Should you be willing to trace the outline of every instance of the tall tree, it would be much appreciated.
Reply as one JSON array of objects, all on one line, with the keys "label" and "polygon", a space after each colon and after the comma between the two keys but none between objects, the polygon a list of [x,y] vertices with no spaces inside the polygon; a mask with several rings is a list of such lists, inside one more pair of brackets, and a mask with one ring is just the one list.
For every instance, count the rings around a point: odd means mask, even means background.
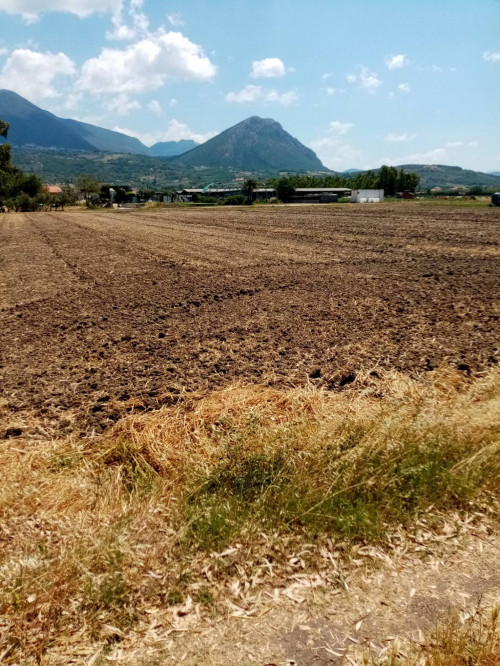
[{"label": "tall tree", "polygon": [[398,182],[398,170],[394,167],[390,167],[383,164],[379,171],[378,178],[378,188],[383,189],[386,196],[394,196],[397,190]]},{"label": "tall tree", "polygon": [[254,190],[258,188],[258,181],[254,178],[250,178],[244,183],[243,190],[246,195],[247,199],[247,203],[250,204],[253,202],[253,194]]},{"label": "tall tree", "polygon": [[8,131],[10,126],[9,123],[6,122],[0,119],[0,136],[2,136],[5,138],[7,138]]},{"label": "tall tree", "polygon": [[87,174],[82,174],[75,179],[75,185],[76,189],[80,191],[84,195],[87,207],[91,206],[90,205],[90,201],[92,193],[98,195],[101,189],[101,185],[95,176]]},{"label": "tall tree", "polygon": [[286,177],[282,177],[277,183],[276,187],[277,195],[280,200],[285,203],[289,202],[295,193],[295,188],[289,181]]}]

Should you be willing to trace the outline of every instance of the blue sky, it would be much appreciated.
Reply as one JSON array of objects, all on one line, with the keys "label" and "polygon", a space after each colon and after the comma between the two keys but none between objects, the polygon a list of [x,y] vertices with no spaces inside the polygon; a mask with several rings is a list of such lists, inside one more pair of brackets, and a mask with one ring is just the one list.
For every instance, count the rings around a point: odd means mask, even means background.
[{"label": "blue sky", "polygon": [[405,163],[451,164],[478,170],[500,170],[500,0],[308,0],[164,0],[0,0],[0,88],[11,89],[62,117],[71,117],[135,135],[149,145],[157,141],[192,138],[200,142],[253,114],[273,118],[300,141],[313,148],[326,166],[339,170]]}]

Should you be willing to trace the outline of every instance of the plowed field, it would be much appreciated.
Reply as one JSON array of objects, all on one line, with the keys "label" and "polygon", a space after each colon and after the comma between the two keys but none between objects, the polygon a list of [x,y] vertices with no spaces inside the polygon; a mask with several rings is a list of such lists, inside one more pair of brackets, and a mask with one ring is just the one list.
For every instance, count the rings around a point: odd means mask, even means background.
[{"label": "plowed field", "polygon": [[471,374],[497,361],[500,332],[500,209],[426,208],[413,203],[364,206],[307,206],[113,211],[12,214],[0,215],[0,295],[2,435],[30,434],[47,437],[54,430],[100,432],[130,410],[148,409],[173,400],[182,390],[204,390],[235,381],[296,385],[312,382],[332,390],[343,390],[389,368],[417,374],[447,362]]}]

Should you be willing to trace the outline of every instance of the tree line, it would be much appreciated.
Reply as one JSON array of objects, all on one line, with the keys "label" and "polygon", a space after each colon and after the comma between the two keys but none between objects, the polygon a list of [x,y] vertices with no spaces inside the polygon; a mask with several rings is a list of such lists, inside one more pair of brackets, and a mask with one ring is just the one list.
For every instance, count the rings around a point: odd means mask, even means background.
[{"label": "tree line", "polygon": [[[41,205],[56,203],[61,205],[74,204],[82,192],[87,205],[97,205],[101,199],[110,199],[109,185],[102,185],[94,176],[81,174],[75,181],[75,186],[68,185],[62,186],[62,192],[56,195],[49,194],[44,188],[41,180],[35,174],[26,174],[12,164],[10,143],[0,144],[0,206],[24,211],[35,210]],[[276,188],[279,200],[286,202],[294,196],[296,188],[344,187],[348,189],[383,189],[386,196],[393,196],[398,192],[415,191],[420,179],[417,174],[384,165],[378,170],[355,173],[348,176],[335,174],[327,174],[312,176],[297,174],[267,179],[266,187]],[[241,195],[232,196],[226,203],[237,204],[252,203],[254,190],[260,185],[255,178],[250,178],[243,185]],[[115,202],[119,203],[126,200],[128,196],[134,193],[123,187],[115,187]],[[0,119],[0,136],[7,137],[9,124]],[[147,190],[137,193],[140,198],[148,199],[155,192]],[[200,200],[210,199],[209,191],[205,197],[199,196]],[[213,202],[221,203],[218,199]]]},{"label": "tree line", "polygon": [[[20,198],[28,200],[35,196],[42,186],[41,181],[35,175],[26,175],[11,163],[11,147],[9,143],[5,143],[0,146],[0,207],[14,207]],[[0,136],[7,137],[10,124],[0,119]]]},{"label": "tree line", "polygon": [[[336,174],[326,174],[319,176],[311,176],[298,174],[268,179],[268,186],[275,188],[281,200],[286,200],[292,196],[296,188],[343,187],[347,189],[383,189],[386,196],[393,196],[399,192],[414,192],[420,181],[420,177],[415,173],[409,172],[390,166],[383,165],[378,171],[371,170],[352,174],[348,176]],[[280,196],[280,192],[284,197]]]}]

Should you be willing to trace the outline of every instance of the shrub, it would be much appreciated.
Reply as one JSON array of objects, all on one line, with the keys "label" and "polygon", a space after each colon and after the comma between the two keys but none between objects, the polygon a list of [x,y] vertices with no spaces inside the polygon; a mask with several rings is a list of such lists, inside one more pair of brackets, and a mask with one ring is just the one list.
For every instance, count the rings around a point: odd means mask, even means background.
[{"label": "shrub", "polygon": [[247,202],[245,197],[242,195],[231,195],[233,196],[226,197],[223,201],[223,205],[243,205]]}]

